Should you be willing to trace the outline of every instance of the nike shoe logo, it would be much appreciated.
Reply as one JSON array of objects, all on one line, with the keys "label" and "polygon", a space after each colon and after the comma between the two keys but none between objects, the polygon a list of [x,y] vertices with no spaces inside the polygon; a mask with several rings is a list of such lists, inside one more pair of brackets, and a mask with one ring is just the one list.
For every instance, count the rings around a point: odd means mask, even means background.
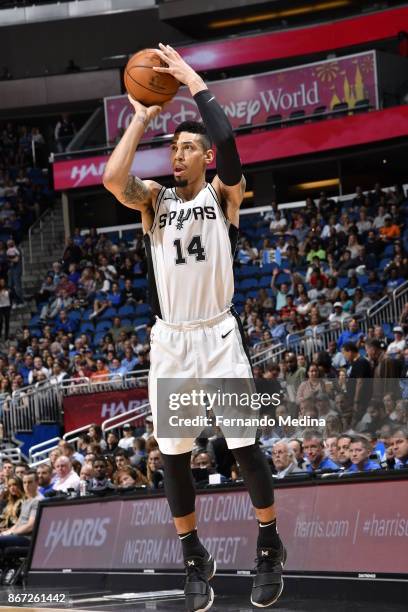
[{"label": "nike shoe logo", "polygon": [[228,336],[233,330],[232,329],[227,332],[228,333],[222,334],[222,336],[220,337],[224,338]]}]

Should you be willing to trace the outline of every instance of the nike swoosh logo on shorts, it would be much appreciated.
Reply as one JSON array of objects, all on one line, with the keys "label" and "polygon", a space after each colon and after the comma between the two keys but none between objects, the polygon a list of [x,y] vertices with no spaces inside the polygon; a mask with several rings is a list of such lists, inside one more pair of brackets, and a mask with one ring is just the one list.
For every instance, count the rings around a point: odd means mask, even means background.
[{"label": "nike swoosh logo on shorts", "polygon": [[229,335],[233,330],[232,329],[230,330],[226,333],[221,336],[223,339]]}]

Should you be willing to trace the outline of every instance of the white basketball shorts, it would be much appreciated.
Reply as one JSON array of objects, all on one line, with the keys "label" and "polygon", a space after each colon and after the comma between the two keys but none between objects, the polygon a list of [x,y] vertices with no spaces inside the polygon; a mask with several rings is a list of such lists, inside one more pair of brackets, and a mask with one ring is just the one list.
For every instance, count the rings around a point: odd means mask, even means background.
[{"label": "white basketball shorts", "polygon": [[[149,396],[156,439],[162,452],[171,455],[182,454],[192,450],[195,438],[202,432],[203,427],[197,427],[193,437],[162,437],[157,435],[158,404],[157,399],[157,383],[159,379],[181,378],[186,379],[213,379],[217,378],[236,379],[252,379],[252,372],[248,356],[245,350],[237,315],[229,309],[210,319],[176,324],[167,323],[157,317],[151,332],[151,341],[149,381]],[[255,444],[255,431],[252,436],[243,438],[226,438],[227,446],[232,449]]]}]

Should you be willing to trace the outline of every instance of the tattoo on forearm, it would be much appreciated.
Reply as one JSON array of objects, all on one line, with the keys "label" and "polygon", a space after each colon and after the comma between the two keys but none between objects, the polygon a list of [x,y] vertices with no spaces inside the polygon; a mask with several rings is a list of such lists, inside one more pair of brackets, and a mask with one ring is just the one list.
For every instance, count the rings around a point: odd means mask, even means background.
[{"label": "tattoo on forearm", "polygon": [[126,203],[130,204],[135,203],[143,202],[147,200],[149,193],[147,188],[145,184],[141,180],[134,176],[129,176],[126,186],[123,192],[123,197]]}]

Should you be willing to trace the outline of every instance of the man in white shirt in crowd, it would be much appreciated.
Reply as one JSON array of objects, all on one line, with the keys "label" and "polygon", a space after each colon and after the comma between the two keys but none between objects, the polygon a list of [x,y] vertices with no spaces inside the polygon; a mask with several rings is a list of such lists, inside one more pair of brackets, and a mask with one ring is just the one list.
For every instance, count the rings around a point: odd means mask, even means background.
[{"label": "man in white shirt in crowd", "polygon": [[154,432],[153,431],[153,420],[151,416],[147,416],[145,419],[145,432],[140,436],[146,440],[152,436],[153,436]]},{"label": "man in white shirt in crowd", "polygon": [[399,356],[404,350],[406,345],[406,341],[404,335],[403,328],[400,326],[395,326],[393,329],[394,339],[389,345],[386,352],[389,356]]},{"label": "man in white shirt in crowd", "polygon": [[332,314],[329,315],[329,321],[333,323],[341,323],[351,316],[347,314],[347,313],[343,311],[343,306],[341,302],[335,302],[333,305],[333,310]]},{"label": "man in white shirt in crowd", "polygon": [[70,489],[74,489],[76,492],[79,488],[80,479],[77,473],[73,470],[71,461],[68,457],[64,456],[60,456],[57,460],[55,464],[55,470],[57,477],[54,486],[54,490],[57,491],[67,492],[69,488]]},{"label": "man in white shirt in crowd", "polygon": [[132,426],[128,423],[126,423],[123,427],[123,436],[119,441],[118,446],[124,450],[128,450],[132,448],[134,440],[133,431]]}]

